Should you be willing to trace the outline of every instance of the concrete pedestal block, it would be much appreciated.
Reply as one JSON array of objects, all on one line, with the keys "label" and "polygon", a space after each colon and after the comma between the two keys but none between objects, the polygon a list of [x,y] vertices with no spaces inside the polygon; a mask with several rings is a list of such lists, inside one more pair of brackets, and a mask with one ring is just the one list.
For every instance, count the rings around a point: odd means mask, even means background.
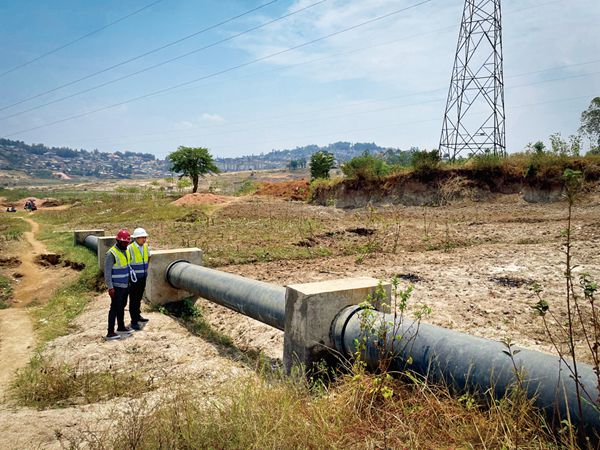
[{"label": "concrete pedestal block", "polygon": [[186,261],[193,264],[202,265],[202,251],[198,248],[180,248],[182,249],[160,250],[152,250],[148,268],[148,277],[144,297],[149,304],[158,305],[179,301],[192,295],[186,291],[175,289],[166,279],[166,271],[170,264],[176,261]]},{"label": "concrete pedestal block", "polygon": [[[284,356],[284,363],[285,371],[289,374],[293,366],[297,366],[309,373],[313,370],[316,363],[323,362],[334,366],[337,362],[337,357],[330,351],[333,346],[333,341],[330,332],[334,319],[343,308],[364,302],[369,294],[373,294],[379,284],[379,280],[368,277],[360,277],[302,284],[287,285],[285,317]],[[386,303],[390,304],[391,286],[388,282],[383,285],[387,298]]]},{"label": "concrete pedestal block", "polygon": [[107,236],[98,237],[98,246],[97,250],[98,262],[99,268],[101,272],[104,272],[104,266],[106,258],[106,254],[111,247],[116,243],[115,237],[111,236],[105,237]]},{"label": "concrete pedestal block", "polygon": [[87,236],[93,235],[100,236],[104,236],[105,234],[105,230],[101,229],[95,229],[91,230],[74,230],[74,245],[84,245],[84,242]]}]

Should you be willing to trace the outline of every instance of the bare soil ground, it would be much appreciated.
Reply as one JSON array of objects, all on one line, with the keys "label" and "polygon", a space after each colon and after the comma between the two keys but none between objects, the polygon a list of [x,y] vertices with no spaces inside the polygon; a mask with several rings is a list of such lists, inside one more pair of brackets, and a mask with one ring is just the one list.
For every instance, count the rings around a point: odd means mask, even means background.
[{"label": "bare soil ground", "polygon": [[[542,322],[531,307],[537,301],[529,288],[535,281],[544,287],[544,296],[557,311],[564,306],[564,257],[561,233],[565,226],[564,203],[531,205],[511,195],[491,203],[466,203],[440,208],[390,207],[388,213],[398,219],[398,231],[375,222],[366,224],[374,230],[373,235],[357,236],[357,229],[346,225],[354,223],[357,211],[343,211],[331,209],[331,228],[306,244],[315,246],[324,245],[336,250],[336,240],[355,240],[364,243],[375,237],[377,241],[393,240],[392,233],[398,233],[400,244],[396,253],[383,252],[376,248],[363,255],[341,255],[319,258],[276,261],[226,266],[222,270],[282,285],[356,276],[370,276],[384,281],[396,276],[400,278],[402,286],[414,285],[412,303],[429,305],[434,311],[427,322],[475,335],[499,340],[509,338],[522,346],[548,352],[554,351],[544,331]],[[574,221],[574,246],[575,274],[588,273],[596,280],[600,279],[600,195],[588,199],[576,209]],[[216,305],[207,302],[202,304],[211,322],[220,330],[232,335],[239,346],[263,349],[270,355],[280,357],[284,334]],[[319,208],[305,206],[304,214],[318,214]]]},{"label": "bare soil ground", "polygon": [[186,194],[172,203],[179,206],[209,205],[211,205],[229,203],[238,199],[236,197],[228,196],[217,195],[209,193],[192,193],[190,194]]}]

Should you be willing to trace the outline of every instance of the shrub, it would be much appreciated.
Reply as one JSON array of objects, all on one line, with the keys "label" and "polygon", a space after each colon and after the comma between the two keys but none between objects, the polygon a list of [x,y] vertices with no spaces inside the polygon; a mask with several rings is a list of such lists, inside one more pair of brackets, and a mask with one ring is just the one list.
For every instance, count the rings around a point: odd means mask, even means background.
[{"label": "shrub", "polygon": [[258,188],[257,184],[251,179],[246,179],[240,186],[236,191],[235,194],[237,196],[241,196],[248,195],[252,194],[256,192]]},{"label": "shrub", "polygon": [[391,170],[390,166],[383,160],[367,153],[365,153],[361,156],[355,157],[343,164],[342,163],[341,169],[345,176],[350,179],[367,180],[379,179],[389,174]]},{"label": "shrub", "polygon": [[502,166],[503,160],[501,156],[489,153],[491,154],[483,154],[474,156],[468,161],[467,165],[471,168],[482,171],[492,171],[496,170]]},{"label": "shrub", "polygon": [[431,172],[438,168],[441,160],[438,150],[434,150],[430,151],[417,151],[413,153],[412,158],[412,164],[414,171],[421,173],[426,173]]}]

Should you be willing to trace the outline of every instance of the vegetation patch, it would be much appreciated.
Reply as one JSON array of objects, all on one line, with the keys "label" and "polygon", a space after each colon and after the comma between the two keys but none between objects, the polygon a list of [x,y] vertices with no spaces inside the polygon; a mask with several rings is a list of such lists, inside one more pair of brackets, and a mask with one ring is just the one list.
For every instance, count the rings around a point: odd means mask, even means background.
[{"label": "vegetation patch", "polygon": [[531,407],[529,403],[509,397],[485,407],[469,396],[458,399],[450,394],[448,390],[422,382],[408,383],[391,380],[391,386],[396,394],[386,399],[375,388],[376,378],[366,375],[361,377],[347,376],[332,387],[310,385],[297,379],[239,380],[207,398],[185,388],[178,389],[174,395],[166,396],[157,404],[131,404],[127,411],[119,413],[114,424],[109,430],[102,432],[91,429],[82,434],[63,437],[63,443],[71,448],[88,447],[94,449],[167,448],[196,448],[200,442],[204,448],[234,449],[297,448],[344,448],[353,449],[376,448],[444,449],[451,448],[555,448],[562,444],[549,434],[542,418]]},{"label": "vegetation patch", "polygon": [[29,225],[13,213],[14,214],[8,214],[0,215],[0,249],[6,248],[16,241],[22,238],[24,232],[29,231]]},{"label": "vegetation patch", "polygon": [[176,318],[193,334],[201,337],[209,341],[217,344],[231,347],[233,343],[232,339],[228,336],[218,332],[213,328],[203,316],[200,309],[196,305],[194,299],[184,299],[184,300],[165,304],[156,308],[158,311]]},{"label": "vegetation patch", "polygon": [[88,404],[111,399],[117,397],[136,397],[154,388],[153,380],[146,380],[139,374],[130,371],[126,373],[113,371],[91,372],[83,371],[78,367],[63,363],[55,363],[38,354],[32,358],[27,367],[19,371],[12,385],[12,396],[21,405],[43,409],[65,407],[77,404]]},{"label": "vegetation patch", "polygon": [[10,280],[6,277],[0,275],[0,309],[4,309],[10,307],[10,301],[12,294],[12,286]]}]

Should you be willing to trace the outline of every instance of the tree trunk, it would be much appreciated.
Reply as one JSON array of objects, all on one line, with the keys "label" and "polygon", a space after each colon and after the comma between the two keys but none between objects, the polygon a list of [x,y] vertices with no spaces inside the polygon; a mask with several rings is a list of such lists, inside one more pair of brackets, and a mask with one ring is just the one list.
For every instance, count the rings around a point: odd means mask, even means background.
[{"label": "tree trunk", "polygon": [[193,186],[193,193],[196,193],[198,188],[199,177],[196,175],[194,176],[192,176]]}]

